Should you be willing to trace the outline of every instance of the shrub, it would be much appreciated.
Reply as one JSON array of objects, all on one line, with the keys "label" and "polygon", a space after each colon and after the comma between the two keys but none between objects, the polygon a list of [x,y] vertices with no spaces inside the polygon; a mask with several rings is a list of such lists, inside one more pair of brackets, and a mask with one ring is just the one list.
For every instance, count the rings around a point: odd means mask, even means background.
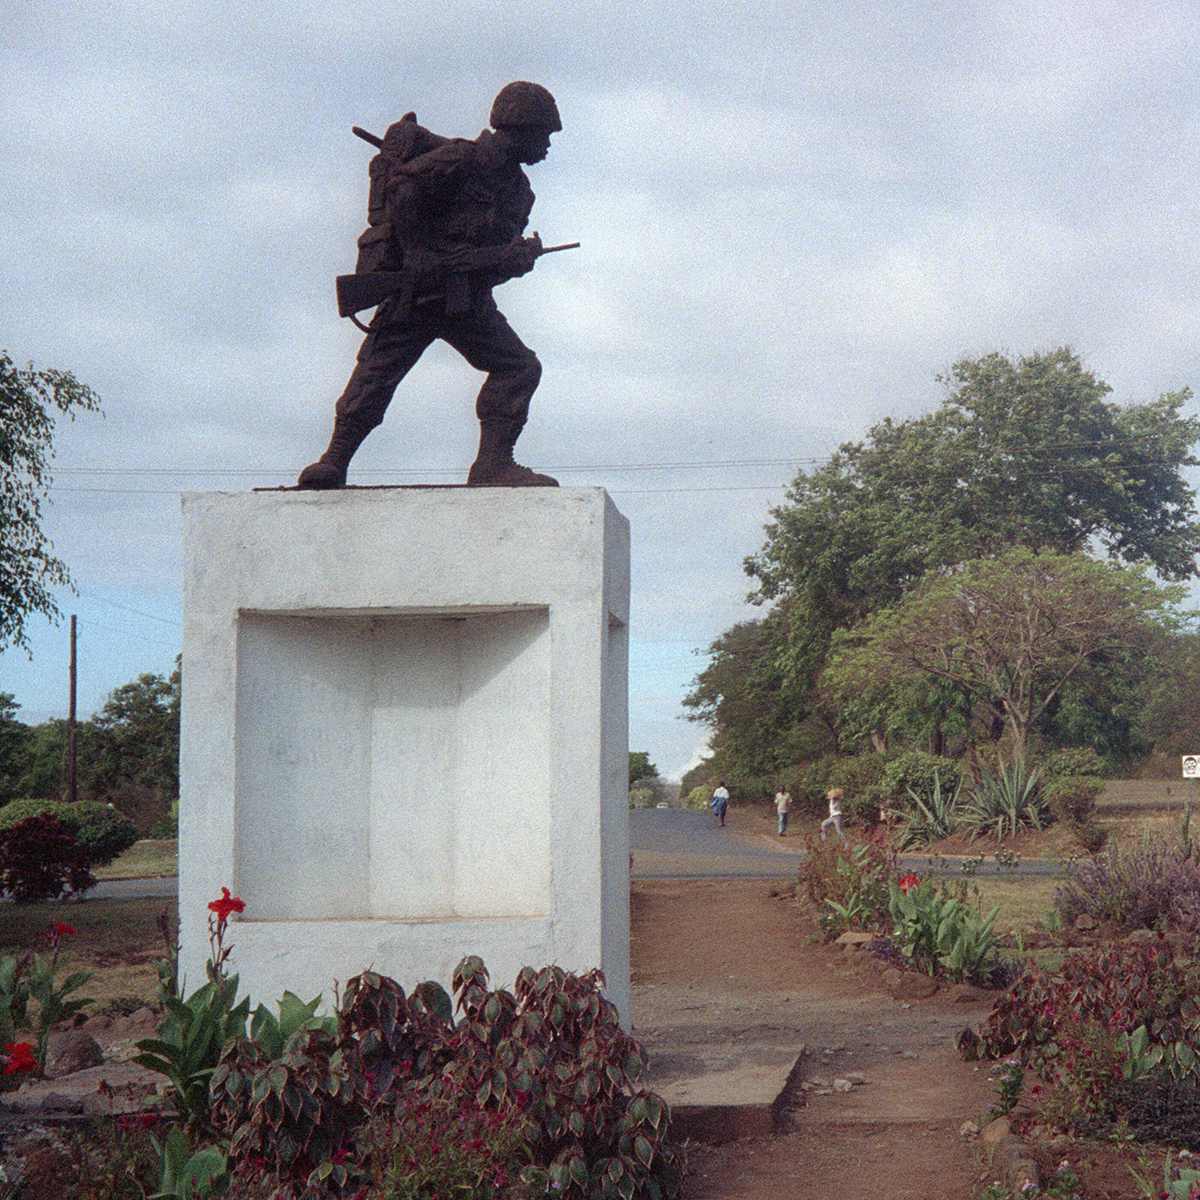
[{"label": "shrub", "polygon": [[212,1082],[214,1124],[229,1141],[231,1169],[247,1195],[256,1171],[299,1198],[337,1195],[370,1179],[387,1195],[415,1195],[469,1186],[464,1193],[485,1200],[517,1175],[535,1194],[552,1193],[570,1200],[641,1195],[673,1200],[681,1189],[683,1160],[667,1140],[669,1112],[660,1098],[635,1087],[646,1057],[640,1046],[621,1030],[612,1004],[601,996],[599,971],[578,977],[555,967],[521,970],[514,992],[490,990],[483,961],[472,957],[461,962],[453,979],[463,1020],[451,1025],[449,1000],[435,984],[422,984],[410,998],[391,980],[369,973],[350,981],[335,1030],[311,1015],[314,1006],[292,1004],[294,1031],[253,1020],[249,1036],[228,1043]]},{"label": "shrub", "polygon": [[100,802],[82,801],[75,804],[32,799],[14,800],[0,810],[0,833],[31,817],[43,815],[53,816],[65,830],[72,834],[85,854],[89,867],[106,865],[139,839],[133,823],[118,810]]},{"label": "shrub", "polygon": [[1200,964],[1177,960],[1170,942],[1160,941],[1147,945],[1122,945],[1107,951],[1095,948],[1071,954],[1057,973],[1042,973],[1031,966],[996,1003],[975,1039],[967,1039],[963,1053],[997,1059],[1015,1054],[1051,1082],[1050,1111],[1062,1124],[1084,1127],[1091,1121],[1110,1118],[1115,1111],[1121,1081],[1171,1074],[1194,1087],[1200,1042]]},{"label": "shrub", "polygon": [[922,795],[910,787],[902,812],[904,825],[897,847],[902,851],[929,844],[947,837],[955,832],[963,818],[964,812],[961,800],[961,781],[954,785],[952,790],[943,788],[939,773],[935,768],[931,787]]},{"label": "shrub", "polygon": [[885,797],[895,807],[901,806],[912,793],[927,797],[935,788],[950,793],[955,792],[962,784],[962,770],[955,760],[919,751],[909,751],[890,759],[883,768],[879,785]]},{"label": "shrub", "polygon": [[993,832],[998,840],[1015,835],[1020,827],[1042,829],[1051,816],[1038,791],[1039,771],[1028,767],[1024,760],[1018,760],[1009,768],[999,761],[995,775],[984,771],[969,795],[964,815],[964,823],[970,826],[974,836]]},{"label": "shrub", "polygon": [[984,918],[966,898],[966,880],[956,886],[936,884],[932,879],[919,880],[914,874],[889,883],[889,912],[894,923],[893,936],[906,959],[926,974],[944,976],[952,980],[982,981],[988,976],[995,962],[997,941],[991,929],[999,909],[995,908]]},{"label": "shrub", "polygon": [[821,908],[820,925],[826,937],[832,939],[849,929],[869,930],[886,928],[889,924],[889,883],[898,872],[896,852],[884,844],[882,837],[874,836],[847,846],[839,839],[824,841],[810,834],[805,840],[806,853],[799,880],[810,900]]},{"label": "shrub", "polygon": [[1062,887],[1055,893],[1054,904],[1064,924],[1071,925],[1081,914],[1124,928],[1178,928],[1200,935],[1200,862],[1195,849],[1160,839],[1147,840],[1130,851],[1113,845],[1103,854],[1072,866]]},{"label": "shrub", "polygon": [[1092,778],[1105,779],[1111,774],[1110,769],[1105,759],[1093,749],[1089,747],[1069,747],[1054,751],[1041,760],[1041,768],[1044,777],[1050,780],[1065,778]]},{"label": "shrub", "polygon": [[29,903],[58,898],[67,893],[80,893],[93,886],[96,881],[89,871],[89,859],[73,835],[52,815],[44,813],[18,822],[0,833],[0,887],[16,901]]},{"label": "shrub", "polygon": [[881,800],[884,794],[880,785],[886,761],[882,755],[870,753],[856,756],[826,756],[805,767],[799,776],[796,792],[797,803],[814,812],[821,812],[827,808],[826,791],[838,786],[844,790],[843,813],[847,820],[858,818],[872,824],[878,821]]}]

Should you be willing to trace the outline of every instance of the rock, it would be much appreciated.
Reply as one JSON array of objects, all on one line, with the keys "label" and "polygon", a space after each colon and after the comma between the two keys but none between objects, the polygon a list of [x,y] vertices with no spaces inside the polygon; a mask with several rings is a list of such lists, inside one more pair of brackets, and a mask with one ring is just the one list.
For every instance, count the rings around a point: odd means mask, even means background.
[{"label": "rock", "polygon": [[104,1060],[100,1045],[92,1035],[81,1029],[72,1029],[51,1034],[47,1044],[45,1073],[48,1078],[57,1079],[102,1064]]},{"label": "rock", "polygon": [[874,940],[874,934],[855,931],[846,931],[836,939],[835,944],[850,949],[860,949]]},{"label": "rock", "polygon": [[845,1077],[853,1085],[865,1085],[868,1081],[864,1072],[860,1071],[853,1071],[847,1073]]},{"label": "rock", "polygon": [[894,985],[889,982],[888,991],[895,1000],[919,1000],[931,998],[938,990],[938,983],[936,979],[930,976],[913,972],[902,972],[898,981]]},{"label": "rock", "polygon": [[959,1133],[960,1137],[965,1139],[978,1136],[981,1132],[978,1124],[973,1121],[969,1120],[964,1122],[960,1129]]},{"label": "rock", "polygon": [[992,1151],[1011,1133],[1011,1120],[1005,1116],[994,1118],[982,1131],[981,1138],[985,1145]]},{"label": "rock", "polygon": [[1081,914],[1074,920],[1073,927],[1076,931],[1083,932],[1094,932],[1098,927],[1098,923],[1094,918],[1087,914]]},{"label": "rock", "polygon": [[949,998],[955,1003],[979,1003],[991,999],[992,993],[984,989],[971,984],[964,983],[953,985],[949,991]]},{"label": "rock", "polygon": [[852,1091],[853,1085],[850,1080],[843,1078],[836,1078],[833,1082],[833,1091],[836,1093],[848,1093]]}]

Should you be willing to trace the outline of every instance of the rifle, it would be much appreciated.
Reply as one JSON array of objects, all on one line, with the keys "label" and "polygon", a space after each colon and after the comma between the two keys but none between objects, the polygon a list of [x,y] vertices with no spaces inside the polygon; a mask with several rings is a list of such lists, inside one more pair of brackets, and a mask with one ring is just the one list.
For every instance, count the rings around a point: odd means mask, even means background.
[{"label": "rifle", "polygon": [[[421,303],[422,297],[413,295],[417,285],[416,272],[410,270],[365,272],[338,276],[336,280],[339,316],[352,318],[360,311],[377,306],[387,297],[400,293],[408,293],[409,303]],[[465,275],[473,271],[486,270],[496,262],[498,253],[507,247],[485,247],[463,250],[447,256],[443,261],[446,274],[447,312],[465,312],[467,305],[458,294],[465,291]],[[537,256],[580,247],[579,242],[542,247]]]}]

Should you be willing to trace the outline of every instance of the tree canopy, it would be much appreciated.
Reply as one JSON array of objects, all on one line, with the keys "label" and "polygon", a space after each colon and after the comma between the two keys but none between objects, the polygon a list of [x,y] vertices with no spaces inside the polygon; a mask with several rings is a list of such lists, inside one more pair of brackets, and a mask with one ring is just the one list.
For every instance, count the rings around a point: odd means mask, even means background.
[{"label": "tree canopy", "polygon": [[50,588],[70,583],[66,565],[52,553],[52,546],[42,530],[42,502],[51,483],[49,463],[54,456],[53,441],[56,412],[72,419],[77,411],[100,411],[99,397],[67,372],[16,368],[7,353],[0,350],[0,649],[15,644],[29,650],[25,626],[27,616],[38,612],[52,619],[59,615]]},{"label": "tree canopy", "polygon": [[1036,553],[1018,546],[992,558],[972,560],[956,570],[930,575],[893,606],[876,613],[839,641],[827,670],[836,691],[851,697],[873,687],[901,686],[931,678],[946,682],[979,704],[1010,735],[1014,752],[1023,756],[1032,727],[1061,696],[1067,684],[1095,665],[1147,652],[1167,620],[1170,601],[1181,599],[1181,591],[1157,588],[1142,568],[1122,568],[1085,557],[1046,550]]},{"label": "tree canopy", "polygon": [[[1087,555],[1118,567],[1142,564],[1170,582],[1197,576],[1200,524],[1185,469],[1199,463],[1191,450],[1200,438],[1200,417],[1184,414],[1192,393],[1186,387],[1151,401],[1121,406],[1108,400],[1111,391],[1068,347],[1016,359],[997,353],[958,362],[941,380],[947,391],[938,409],[913,419],[880,421],[862,441],[843,444],[824,464],[796,476],[783,503],[770,511],[763,548],[743,564],[756,583],[749,599],[770,608],[764,621],[732,629],[710,647],[711,660],[685,701],[693,718],[715,726],[714,745],[745,747],[761,770],[771,758],[779,768],[796,758],[796,738],[778,735],[834,722],[846,732],[845,708],[858,705],[858,731],[880,728],[878,705],[894,706],[898,692],[879,688],[835,697],[821,679],[836,634],[860,627],[929,580],[948,578],[965,563],[1002,558],[1014,547],[1061,556]],[[909,727],[939,728],[948,720],[962,722],[973,701],[958,679],[926,673],[922,682],[910,677],[904,710]],[[1044,715],[1078,694],[1067,681]],[[746,670],[748,641],[753,642],[753,670]]]}]

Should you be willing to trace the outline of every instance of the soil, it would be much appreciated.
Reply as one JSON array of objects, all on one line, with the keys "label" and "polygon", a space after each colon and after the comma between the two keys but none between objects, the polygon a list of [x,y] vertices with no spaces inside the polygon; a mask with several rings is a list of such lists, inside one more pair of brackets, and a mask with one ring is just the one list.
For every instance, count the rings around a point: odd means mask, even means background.
[{"label": "soil", "polygon": [[[801,1075],[817,1083],[860,1073],[864,1081],[845,1093],[808,1090],[806,1106],[791,1111],[792,1128],[780,1136],[738,1137],[735,1123],[721,1144],[691,1144],[687,1200],[859,1200],[868,1196],[904,1200],[970,1200],[997,1177],[978,1135],[963,1131],[965,1123],[984,1124],[984,1111],[997,1097],[998,1064],[964,1062],[954,1049],[953,1038],[963,1027],[980,1023],[990,1009],[992,994],[968,986],[932,988],[927,977],[898,973],[867,953],[821,943],[811,911],[786,887],[759,880],[643,880],[632,888],[633,1030],[652,1056],[648,1086],[663,1089],[707,1054],[710,1067],[714,1046],[734,1063],[748,1044],[764,1060],[775,1054],[781,1083],[802,1048]],[[1125,1200],[1141,1195],[1120,1153],[1112,1146],[1063,1140],[1032,1150],[1048,1177],[1066,1159],[1082,1182],[1081,1200]]]}]

